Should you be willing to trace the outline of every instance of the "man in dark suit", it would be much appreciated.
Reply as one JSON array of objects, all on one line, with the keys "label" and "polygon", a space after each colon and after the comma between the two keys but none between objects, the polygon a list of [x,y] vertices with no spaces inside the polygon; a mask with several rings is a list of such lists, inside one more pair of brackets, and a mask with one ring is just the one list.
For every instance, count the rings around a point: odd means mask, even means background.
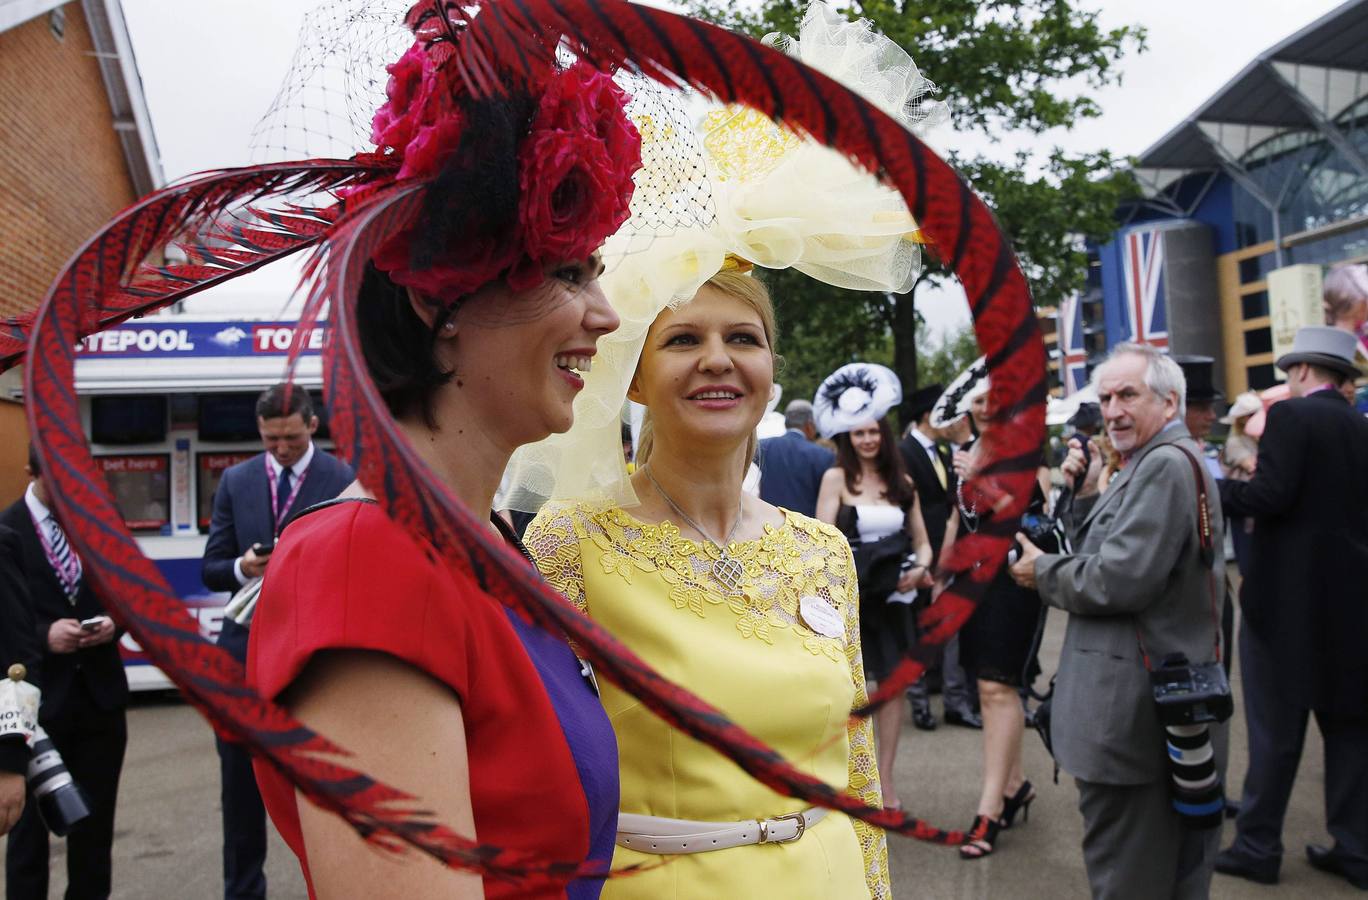
[{"label": "man in dark suit", "polygon": [[[0,514],[0,525],[18,534],[20,563],[31,612],[33,636],[42,646],[39,721],[90,802],[91,816],[76,825],[67,837],[68,898],[103,898],[111,891],[111,856],[118,785],[126,744],[127,681],[116,643],[116,629],[84,573],[81,562],[54,516],[36,452],[30,447],[28,470],[31,481],[24,497]],[[6,864],[7,896],[10,900],[47,900],[49,875],[49,834],[31,801],[9,836]]]},{"label": "man in dark suit", "polygon": [[785,412],[786,434],[762,440],[759,445],[758,464],[761,470],[760,496],[766,502],[810,517],[815,515],[816,503],[823,474],[834,465],[834,453],[813,443],[816,433],[812,403],[802,399],[789,402]]},{"label": "man in dark suit", "polygon": [[1363,580],[1368,568],[1368,422],[1348,404],[1338,388],[1356,375],[1353,334],[1329,327],[1305,327],[1297,333],[1292,352],[1278,359],[1293,397],[1270,407],[1252,480],[1221,482],[1222,503],[1231,515],[1254,517],[1251,562],[1241,592],[1240,656],[1250,756],[1235,840],[1218,858],[1218,871],[1264,883],[1277,882],[1282,854],[1281,827],[1301,755],[1309,712],[1314,712],[1324,739],[1327,825],[1335,846],[1306,846],[1311,863],[1368,890],[1368,657],[1362,644],[1368,633],[1368,604]]},{"label": "man in dark suit", "polygon": [[[914,421],[900,445],[905,465],[916,486],[921,506],[921,513],[937,563],[953,507],[951,499],[955,478],[948,454],[938,441],[939,436],[930,424],[931,411],[944,390],[943,385],[933,384],[919,389],[909,397],[909,414]],[[959,662],[958,635],[946,644],[941,663],[942,698],[946,723],[982,728],[981,716],[974,710],[967,677]],[[921,730],[934,730],[937,721],[931,711],[926,680],[924,676],[908,690],[914,726]],[[929,603],[931,590],[922,590],[921,605]]]},{"label": "man in dark suit", "polygon": [[[27,682],[39,685],[42,650],[34,622],[22,560],[23,546],[19,533],[8,527],[0,526],[0,678],[4,677],[13,664],[25,666]],[[0,734],[0,836],[6,834],[17,824],[25,805],[26,790],[25,775],[31,754],[24,733]]]},{"label": "man in dark suit", "polygon": [[[302,387],[279,384],[265,390],[256,403],[257,425],[266,451],[226,470],[214,495],[211,527],[202,564],[202,580],[210,590],[236,592],[264,576],[276,537],[293,515],[317,503],[335,497],[355,478],[350,467],[315,446],[311,438],[319,425],[307,392]],[[217,739],[221,770],[224,888],[225,900],[259,900],[267,895],[263,866],[267,850],[264,807],[258,791],[249,752],[240,745]],[[225,616],[217,643],[245,664],[248,641],[248,619],[239,622]]]}]

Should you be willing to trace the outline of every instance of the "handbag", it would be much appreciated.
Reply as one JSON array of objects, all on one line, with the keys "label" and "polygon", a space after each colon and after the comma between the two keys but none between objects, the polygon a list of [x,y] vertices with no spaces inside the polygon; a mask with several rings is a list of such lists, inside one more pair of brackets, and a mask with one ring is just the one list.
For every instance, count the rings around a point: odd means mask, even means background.
[{"label": "handbag", "polygon": [[[1053,698],[1058,674],[1052,675],[1045,693],[1041,694],[1035,691],[1027,672],[1031,661],[1037,654],[1042,640],[1049,609],[1042,604],[1030,652],[1024,665],[1021,691],[1023,702],[1026,707],[1026,724],[1039,735],[1054,764],[1053,780],[1056,785],[1059,781],[1059,766],[1054,754],[1051,725]],[[1030,705],[1028,699],[1035,699],[1038,703],[1033,709]],[[1067,549],[1067,536],[1064,540]]]},{"label": "handbag", "polygon": [[1026,715],[1027,725],[1033,728],[1040,737],[1048,753],[1053,758],[1053,746],[1050,728],[1053,697],[1057,675],[1051,677],[1049,687],[1034,709],[1029,709]]},{"label": "handbag", "polygon": [[911,539],[904,529],[899,530],[875,542],[858,544],[852,549],[861,598],[882,600],[896,590],[903,561],[911,551]]},{"label": "handbag", "polygon": [[223,617],[245,627],[249,627],[258,601],[264,578],[258,577],[249,581],[237,591],[224,607]]}]

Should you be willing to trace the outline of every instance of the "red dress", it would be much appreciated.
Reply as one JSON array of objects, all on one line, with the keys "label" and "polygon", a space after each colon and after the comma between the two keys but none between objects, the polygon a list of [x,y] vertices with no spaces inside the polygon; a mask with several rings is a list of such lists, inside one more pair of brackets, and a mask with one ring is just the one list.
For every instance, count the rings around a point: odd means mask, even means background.
[{"label": "red dress", "polygon": [[[461,703],[467,742],[471,804],[480,841],[534,852],[548,860],[612,860],[618,799],[616,742],[594,688],[567,644],[512,613],[468,578],[434,562],[432,549],[418,546],[372,502],[344,499],[303,514],[287,528],[277,546],[252,623],[248,662],[249,680],[263,696],[275,698],[298,677],[313,654],[324,649],[360,649],[389,653],[450,686]],[[314,897],[293,787],[272,768],[258,763],[256,772],[263,799],[274,824],[298,857]],[[598,897],[601,881],[575,881],[566,889],[538,888],[485,880],[486,897]]]}]

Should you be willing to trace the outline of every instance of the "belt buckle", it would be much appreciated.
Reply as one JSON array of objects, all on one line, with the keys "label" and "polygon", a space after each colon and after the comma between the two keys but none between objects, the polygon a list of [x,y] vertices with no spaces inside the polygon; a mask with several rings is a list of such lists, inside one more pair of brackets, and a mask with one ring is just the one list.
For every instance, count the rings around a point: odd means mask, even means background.
[{"label": "belt buckle", "polygon": [[[806,829],[805,812],[799,812],[776,816],[760,821],[760,844],[768,843],[779,844],[794,842],[802,838]],[[793,837],[781,840],[771,839],[768,832],[770,824],[785,820],[792,820],[796,822],[797,830]]]}]

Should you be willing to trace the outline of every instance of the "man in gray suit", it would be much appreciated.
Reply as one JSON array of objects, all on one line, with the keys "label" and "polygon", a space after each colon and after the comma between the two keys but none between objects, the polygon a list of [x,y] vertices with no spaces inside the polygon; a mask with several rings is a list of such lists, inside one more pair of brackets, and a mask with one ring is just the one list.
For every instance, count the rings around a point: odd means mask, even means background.
[{"label": "man in gray suit", "polygon": [[[1198,452],[1184,424],[1185,381],[1178,365],[1151,346],[1121,343],[1094,375],[1106,430],[1127,463],[1100,497],[1096,490],[1097,452],[1085,473],[1081,449],[1075,445],[1064,467],[1066,477],[1083,476],[1070,523],[1075,554],[1044,554],[1018,534],[1024,550],[1011,572],[1020,585],[1037,588],[1044,602],[1070,613],[1059,669],[1051,726],[1055,758],[1076,779],[1085,827],[1083,851],[1094,898],[1204,898],[1208,895],[1220,829],[1188,830],[1171,805],[1164,733],[1153,702],[1147,664],[1181,652],[1194,664],[1213,660],[1220,638],[1212,600],[1223,590],[1224,565],[1218,492],[1208,472],[1197,473],[1182,450]],[[1197,477],[1205,479],[1214,544],[1214,559],[1203,563],[1197,524]],[[1225,725],[1213,727],[1217,772],[1225,772]]]}]

